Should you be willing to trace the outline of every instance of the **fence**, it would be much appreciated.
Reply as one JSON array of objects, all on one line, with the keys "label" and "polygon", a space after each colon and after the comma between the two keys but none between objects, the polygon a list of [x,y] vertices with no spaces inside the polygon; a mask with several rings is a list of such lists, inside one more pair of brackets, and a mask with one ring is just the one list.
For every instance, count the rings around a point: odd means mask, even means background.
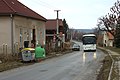
[{"label": "fence", "polygon": [[[47,42],[46,45],[46,53],[48,54],[52,52],[64,51],[65,50],[70,50],[71,43],[69,42],[62,43],[61,41],[58,45],[57,41],[56,43],[55,43],[51,41],[52,42]],[[59,44],[60,46],[58,46]]]},{"label": "fence", "polygon": [[[3,43],[3,45],[0,45],[0,54],[10,54],[11,50],[11,49],[7,44]],[[19,44],[18,43],[14,43],[13,53],[11,54],[18,54],[19,52]]]},{"label": "fence", "polygon": [[0,61],[4,62],[11,61],[15,61],[13,60],[18,59],[19,48],[19,44],[17,43],[14,44],[13,53],[11,53],[11,46],[10,48],[7,44],[3,43],[4,44],[0,45]]},{"label": "fence", "polygon": [[4,43],[2,44],[4,45],[0,45],[0,54],[7,54],[8,52],[8,45]]}]

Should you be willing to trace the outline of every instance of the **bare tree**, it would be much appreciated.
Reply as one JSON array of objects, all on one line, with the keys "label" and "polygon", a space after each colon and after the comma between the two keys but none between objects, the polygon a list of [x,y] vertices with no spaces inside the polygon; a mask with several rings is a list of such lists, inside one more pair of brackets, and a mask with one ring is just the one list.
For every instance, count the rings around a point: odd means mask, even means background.
[{"label": "bare tree", "polygon": [[114,32],[116,24],[116,16],[113,14],[109,14],[103,17],[100,17],[97,25],[100,30],[106,31],[110,32],[114,37],[115,33]]},{"label": "bare tree", "polygon": [[111,13],[108,13],[108,15],[101,17],[98,19],[98,24],[97,25],[100,30],[108,31],[109,32],[114,36],[115,36],[115,31],[117,23],[118,24],[120,24],[120,1],[118,0],[116,1],[118,2],[115,2],[114,6],[110,8]]},{"label": "bare tree", "polygon": [[109,14],[103,17],[100,17],[98,20],[98,24],[97,25],[100,30],[102,30],[110,32],[114,37],[114,44],[115,46],[120,48],[120,1],[118,0],[116,1],[118,2],[115,2],[114,6],[111,7],[110,10],[111,11],[110,14],[108,13]]}]

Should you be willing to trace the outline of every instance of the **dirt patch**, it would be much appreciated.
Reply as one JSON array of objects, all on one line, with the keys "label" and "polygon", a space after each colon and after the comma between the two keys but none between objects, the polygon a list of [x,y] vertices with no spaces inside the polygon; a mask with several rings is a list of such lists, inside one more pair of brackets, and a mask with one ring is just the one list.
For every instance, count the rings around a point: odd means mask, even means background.
[{"label": "dirt patch", "polygon": [[[4,56],[2,55],[1,54],[0,61],[1,61],[0,66],[0,72],[1,72],[15,68],[19,68],[18,67],[31,65],[35,63],[38,63],[34,61],[26,62],[22,62],[18,57],[18,56],[7,55],[7,58],[5,54]],[[50,59],[51,58],[60,56],[68,53],[72,52],[72,50],[65,50],[67,51],[60,52],[56,52],[52,54],[47,55],[46,58],[41,58],[41,60],[39,61],[41,61],[45,60],[49,58]]]},{"label": "dirt patch", "polygon": [[[107,55],[102,62],[103,64],[103,65],[100,70],[98,77],[97,75],[97,80],[108,80],[109,73],[111,68],[112,62],[112,60],[110,56],[109,56],[107,51],[106,50],[102,50],[106,55],[107,53]],[[117,62],[120,60],[118,57],[120,56],[116,55],[112,55],[113,58],[115,62],[114,62],[112,71],[112,75],[110,76],[111,78],[111,80],[119,80],[119,70]]]},{"label": "dirt patch", "polygon": [[104,60],[102,61],[103,65],[101,69],[100,70],[99,74],[97,78],[97,80],[107,80],[108,79],[108,75],[110,70],[110,65],[111,67],[112,62],[109,56],[106,56]]},{"label": "dirt patch", "polygon": [[120,53],[120,48],[112,47],[105,47],[105,48],[118,53],[119,55]]},{"label": "dirt patch", "polygon": [[26,66],[34,63],[25,63],[14,61],[12,62],[7,62],[0,64],[0,72],[1,72],[15,68],[17,68],[21,66]]}]

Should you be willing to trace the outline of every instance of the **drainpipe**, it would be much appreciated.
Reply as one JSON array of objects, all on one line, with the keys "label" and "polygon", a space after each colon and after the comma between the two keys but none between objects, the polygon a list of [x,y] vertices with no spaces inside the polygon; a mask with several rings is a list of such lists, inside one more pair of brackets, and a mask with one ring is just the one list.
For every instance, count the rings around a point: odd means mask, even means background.
[{"label": "drainpipe", "polygon": [[13,55],[14,51],[14,49],[12,48],[14,48],[13,45],[14,47],[14,42],[13,29],[13,16],[14,15],[10,14],[11,24],[11,51]]}]

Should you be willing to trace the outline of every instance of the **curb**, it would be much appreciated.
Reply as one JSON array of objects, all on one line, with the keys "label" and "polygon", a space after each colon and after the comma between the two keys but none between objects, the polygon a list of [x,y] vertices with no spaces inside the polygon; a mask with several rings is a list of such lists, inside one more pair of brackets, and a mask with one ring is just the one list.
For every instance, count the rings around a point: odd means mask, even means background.
[{"label": "curb", "polygon": [[120,54],[119,54],[116,52],[109,50],[111,49],[106,49],[102,47],[98,47],[98,49],[105,50],[108,54],[112,61],[112,63],[109,71],[108,78],[107,80],[111,80],[111,76],[113,71],[115,61],[112,56],[113,55],[120,55]]},{"label": "curb", "polygon": [[119,54],[116,52],[112,51],[108,49],[102,48],[104,47],[98,47],[96,48],[101,49],[111,53],[111,55],[120,55],[120,54]]}]

